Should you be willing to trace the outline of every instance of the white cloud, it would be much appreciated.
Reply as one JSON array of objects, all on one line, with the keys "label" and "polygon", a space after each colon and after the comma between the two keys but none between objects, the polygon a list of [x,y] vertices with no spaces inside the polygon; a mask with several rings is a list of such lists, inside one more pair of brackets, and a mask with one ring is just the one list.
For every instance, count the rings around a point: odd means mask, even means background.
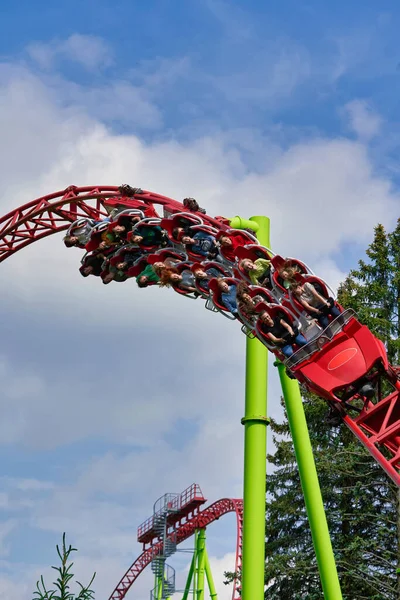
[{"label": "white cloud", "polygon": [[75,33],[64,40],[54,40],[49,43],[38,42],[30,44],[27,48],[28,55],[43,69],[51,69],[57,59],[72,61],[79,64],[89,71],[112,65],[112,51],[106,42],[101,38],[91,35],[84,35]]},{"label": "white cloud", "polygon": [[376,113],[372,109],[367,103],[366,101],[359,100],[355,100],[345,105],[345,107],[348,117],[350,126],[359,138],[367,141],[379,134],[382,124],[382,118]]},{"label": "white cloud", "polygon": [[[23,478],[18,484],[27,520],[35,533],[69,531],[83,554],[81,578],[99,570],[98,590],[112,589],[138,548],[134,541],[136,526],[148,515],[152,500],[167,491],[179,491],[196,479],[211,500],[241,493],[244,338],[236,325],[205,311],[200,302],[192,303],[165,290],[138,290],[133,282],[104,286],[93,278],[83,279],[77,272],[80,252],[64,250],[60,235],[29,247],[1,265],[3,328],[9,342],[4,345],[0,369],[2,384],[0,442],[28,449],[34,457],[38,448],[51,464],[59,459],[49,451],[64,446],[66,455],[76,442],[100,442],[111,448],[88,451],[61,470],[62,483]],[[310,138],[287,147],[270,140],[265,143],[247,131],[233,141],[218,133],[189,141],[163,140],[145,141],[137,135],[117,135],[84,109],[96,99],[93,90],[72,89],[67,109],[59,95],[70,83],[48,84],[24,68],[7,65],[1,70],[0,153],[3,169],[0,205],[3,213],[38,196],[71,184],[129,183],[179,198],[196,195],[209,213],[226,215],[264,213],[271,217],[273,249],[287,255],[300,256],[335,287],[342,275],[334,256],[348,242],[366,242],[377,220],[389,226],[398,212],[399,198],[388,180],[376,175],[363,140]],[[226,535],[209,550],[218,573],[231,568]],[[277,73],[278,87],[292,89],[287,55]],[[119,82],[109,84],[136,107],[142,97]],[[280,409],[276,373],[270,396],[270,413],[276,416]],[[257,149],[257,171],[243,158],[254,143]],[[106,63],[95,50],[85,66],[94,68]],[[32,587],[19,583],[17,600],[28,600]],[[151,577],[140,589],[141,600],[148,597]],[[12,532],[13,520],[3,530],[4,540]],[[1,497],[6,505],[10,486],[2,481],[6,489]],[[102,119],[110,115],[107,106],[98,112]],[[146,119],[157,119],[150,105]],[[119,97],[121,115],[127,107]],[[5,578],[0,587],[11,589]]]},{"label": "white cloud", "polygon": [[11,532],[15,529],[17,525],[17,521],[14,519],[9,519],[0,522],[0,557],[4,558],[9,555],[10,549],[10,543],[7,538],[10,536]]}]

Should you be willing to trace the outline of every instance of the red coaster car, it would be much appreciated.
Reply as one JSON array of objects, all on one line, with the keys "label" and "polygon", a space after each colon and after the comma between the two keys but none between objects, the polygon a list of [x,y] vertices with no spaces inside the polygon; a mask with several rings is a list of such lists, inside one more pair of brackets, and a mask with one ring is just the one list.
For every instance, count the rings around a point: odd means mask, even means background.
[{"label": "red coaster car", "polygon": [[[220,253],[224,260],[230,263],[234,264],[236,261],[235,251],[240,247],[252,244],[250,245],[258,244],[257,238],[253,235],[245,231],[234,229],[229,229],[225,230],[220,230],[215,238],[220,242]],[[229,245],[225,245],[221,242],[221,238],[228,238],[232,244]]]},{"label": "red coaster car", "polygon": [[[128,242],[133,243],[132,238],[137,235],[146,238],[146,228],[150,233],[152,228],[161,228],[161,219],[145,218],[135,225],[132,230],[128,234],[127,238]],[[159,240],[153,243],[148,243],[145,239],[137,244],[142,251],[147,252],[151,252],[157,250],[163,242],[161,234],[160,233]]]},{"label": "red coaster car", "polygon": [[159,215],[152,204],[132,197],[124,196],[117,196],[112,198],[108,198],[104,203],[105,208],[110,212],[116,210],[120,209],[124,211],[127,210],[140,210],[143,214],[144,218],[159,218]]},{"label": "red coaster car", "polygon": [[[201,263],[199,262],[192,264],[191,269],[193,273],[199,269],[207,273],[207,270],[213,269],[213,273],[219,272],[215,274],[210,278],[221,277],[226,278],[230,276],[229,270],[220,263],[212,261],[205,261]],[[210,279],[196,279],[195,285],[197,289],[203,297],[207,298],[210,296],[209,283]]]},{"label": "red coaster car", "polygon": [[88,242],[85,247],[88,252],[91,252],[97,249],[103,240],[103,236],[108,233],[109,221],[104,221],[94,226],[91,233],[90,238]]},{"label": "red coaster car", "polygon": [[283,280],[281,276],[280,277],[280,272],[284,267],[289,268],[296,268],[300,274],[313,274],[313,273],[306,264],[299,260],[294,258],[284,258],[279,255],[275,255],[271,260],[273,270],[271,278],[273,286],[276,290],[279,295],[283,295],[287,294],[288,290],[284,286]]},{"label": "red coaster car", "polygon": [[[274,305],[278,304],[278,301],[271,291],[265,288],[258,286],[249,286],[248,293],[250,297],[254,300],[259,300],[254,303],[254,309],[256,311],[261,302],[269,307],[269,305]],[[241,308],[241,304],[242,303],[238,302],[238,310],[242,320],[246,325],[250,329],[254,330],[254,322],[246,314]]]},{"label": "red coaster car", "polygon": [[[227,318],[231,320],[236,320],[237,318],[240,322],[240,318],[239,314],[235,315],[224,305],[221,299],[221,292],[218,286],[218,279],[214,278],[209,281],[209,288],[213,304],[217,310]],[[233,285],[237,286],[239,282],[238,280],[232,277],[225,277],[224,280],[229,286]]]},{"label": "red coaster car", "polygon": [[[302,285],[305,283],[310,283],[315,288],[316,292],[324,298],[327,299],[331,297],[331,291],[323,280],[313,275],[304,275],[296,274],[296,281]],[[290,290],[289,294],[289,298],[292,308],[295,312],[309,320],[314,317],[307,312],[305,308],[292,292]],[[341,311],[344,309],[336,302],[334,302],[335,306]]]},{"label": "red coaster car", "polygon": [[235,255],[238,261],[238,264],[234,272],[238,274],[241,278],[248,282],[251,282],[250,278],[248,274],[239,264],[243,259],[248,259],[254,262],[258,259],[265,259],[271,261],[273,255],[272,251],[262,246],[252,244],[244,247],[238,247],[235,252]]},{"label": "red coaster car", "polygon": [[[210,226],[206,225],[196,225],[192,226],[187,234],[191,237],[200,232],[204,232],[205,234],[213,236],[215,239],[218,232],[218,230]],[[186,251],[189,258],[195,261],[200,261],[208,258],[204,254],[193,252],[193,245],[189,244],[185,244],[184,247]],[[215,251],[216,249],[215,255],[217,255],[217,248],[215,245]],[[181,238],[184,236],[182,235],[179,237]]]},{"label": "red coaster car", "polygon": [[360,324],[355,317],[354,310],[347,309],[331,322],[318,338],[314,339],[285,361],[285,365],[290,369],[299,381],[307,385],[309,389],[325,399],[340,402],[342,397],[355,382],[365,377],[378,362],[387,370],[388,366],[387,354],[383,343],[374,336],[366,326]]},{"label": "red coaster car", "polygon": [[147,262],[150,264],[154,264],[158,262],[164,262],[170,258],[171,263],[187,262],[187,257],[186,253],[166,248],[158,251],[147,256]]},{"label": "red coaster car", "polygon": [[[179,243],[182,236],[186,234],[192,226],[200,225],[204,225],[202,218],[197,215],[184,212],[179,213],[175,213],[171,218],[161,220],[161,227],[165,229],[171,242]],[[180,230],[177,236],[173,234],[175,229],[179,229]]]},{"label": "red coaster car", "polygon": [[[273,305],[269,305],[263,302],[255,306],[258,313],[261,313],[265,311],[270,315],[272,319],[279,318],[285,321],[295,330],[301,331],[301,325],[297,320],[291,311],[278,304]],[[263,330],[263,324],[258,317],[255,326],[255,332],[259,340],[274,354],[282,361],[286,361],[286,358],[281,351],[279,346],[273,343],[273,342]],[[293,346],[294,350],[297,346],[288,339],[288,342]]]},{"label": "red coaster car", "polygon": [[[199,293],[188,290],[183,287],[180,287],[180,282],[175,284],[171,284],[172,289],[179,294],[191,299],[198,299]],[[192,263],[188,261],[186,262],[181,262],[174,267],[180,275],[186,270],[191,272]]]}]

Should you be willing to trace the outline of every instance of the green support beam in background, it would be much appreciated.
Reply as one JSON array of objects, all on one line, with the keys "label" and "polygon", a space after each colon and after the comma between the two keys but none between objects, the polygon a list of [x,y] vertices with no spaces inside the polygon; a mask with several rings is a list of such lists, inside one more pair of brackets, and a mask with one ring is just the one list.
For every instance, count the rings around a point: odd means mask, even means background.
[{"label": "green support beam in background", "polygon": [[206,577],[211,600],[217,600],[217,594],[214,583],[208,557],[206,546],[206,529],[200,529],[195,531],[195,546],[182,600],[188,600],[189,594],[193,593],[193,600],[205,600],[205,579]]},{"label": "green support beam in background", "polygon": [[290,428],[297,460],[302,488],[315,551],[325,600],[341,600],[342,596],[327,522],[310,439],[298,382],[288,377],[285,371],[285,366],[278,360],[275,364],[278,368]]},{"label": "green support beam in background", "polygon": [[[267,380],[268,352],[265,346],[257,339],[248,339],[246,349],[246,388],[245,415],[242,421],[245,429],[244,438],[244,485],[243,500],[244,504],[243,525],[242,588],[242,600],[264,600],[265,544],[265,512],[266,490],[266,431],[269,420],[267,416]],[[236,217],[230,221],[231,227],[239,229],[250,229],[255,232],[261,245],[270,248],[270,240],[269,236],[270,224],[268,217],[256,216],[248,220]]]},{"label": "green support beam in background", "polygon": [[205,584],[205,559],[206,537],[206,533],[205,529],[200,529],[198,533],[197,542],[197,594],[194,600],[204,600]]},{"label": "green support beam in background", "polygon": [[189,595],[192,583],[195,567],[196,557],[196,553],[194,552],[189,570],[189,571],[185,587],[184,594],[182,598],[182,600],[187,600]]},{"label": "green support beam in background", "polygon": [[217,594],[213,578],[208,556],[207,550],[205,547],[205,571],[209,590],[210,596],[210,600],[218,600]]}]

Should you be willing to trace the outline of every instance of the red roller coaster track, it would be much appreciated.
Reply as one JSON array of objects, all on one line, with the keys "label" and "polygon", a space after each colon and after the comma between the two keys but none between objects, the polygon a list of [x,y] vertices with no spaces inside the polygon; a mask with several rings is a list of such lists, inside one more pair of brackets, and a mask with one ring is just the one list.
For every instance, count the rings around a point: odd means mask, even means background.
[{"label": "red roller coaster track", "polygon": [[[84,187],[70,186],[64,190],[38,198],[14,210],[0,218],[0,262],[34,242],[53,234],[68,229],[69,225],[82,216],[98,220],[104,217],[108,214],[104,204],[108,200],[111,204],[115,198],[119,198],[118,204],[124,204],[130,208],[144,208],[155,204],[161,205],[167,211],[171,213],[181,212],[183,208],[181,204],[176,201],[161,195],[146,191],[131,197],[122,197],[117,186],[106,186]],[[221,227],[221,221],[202,214],[204,221],[211,225]]]},{"label": "red roller coaster track", "polygon": [[[105,216],[113,206],[122,206],[126,208],[138,208],[144,210],[160,205],[166,213],[173,214],[184,210],[182,204],[170,198],[148,191],[137,188],[133,194],[126,197],[118,186],[88,186],[84,187],[70,186],[64,190],[39,198],[12,211],[0,219],[0,262],[34,242],[60,231],[66,230],[71,223],[82,217],[89,217],[98,220]],[[367,403],[361,413],[355,417],[351,415],[352,397],[341,403],[341,416],[346,424],[396,484],[400,487],[400,476],[398,471],[400,467],[400,382],[398,378],[393,393],[386,397],[380,392],[377,404]],[[206,224],[211,225],[219,229],[226,229],[230,223],[222,217],[213,218],[206,215],[200,215]],[[307,378],[302,377],[301,368],[295,376],[308,386]],[[394,368],[389,365],[388,369],[392,374],[392,378],[398,376],[398,368]],[[310,388],[324,397],[323,391]]]},{"label": "red roller coaster track", "polygon": [[[242,500],[236,499],[221,499],[178,526],[174,533],[177,544],[181,543],[193,535],[197,529],[203,529],[224,515],[230,512],[235,512],[237,521],[237,536],[236,555],[235,572],[240,571],[242,554],[242,528],[243,506]],[[162,552],[162,541],[144,550],[127,571],[118,584],[110,596],[108,600],[122,600],[126,595],[131,586],[140,574],[151,562],[153,558]],[[241,600],[239,583],[235,582],[232,596],[232,600]]]},{"label": "red roller coaster track", "polygon": [[[312,352],[301,361],[293,362],[293,373],[303,384],[329,401],[333,399],[339,406],[339,411],[344,422],[396,484],[400,487],[400,382],[398,369],[388,364],[384,347],[371,333],[354,318],[350,318],[340,329],[340,335],[332,335],[331,340],[325,338],[326,345]],[[184,211],[182,204],[165,196],[139,189],[124,192],[116,186],[102,186],[84,187],[70,186],[64,190],[39,198],[12,211],[0,219],[0,262],[34,242],[68,228],[70,224],[82,217],[101,220],[116,206],[154,212],[160,206],[165,216]],[[351,403],[361,397],[350,384],[350,392],[339,402],[324,385],[326,372],[332,378],[333,362],[336,370],[347,362],[342,359],[339,365],[337,357],[343,355],[343,350],[337,355],[335,348],[335,344],[358,344],[358,350],[352,347],[344,352],[358,352],[360,366],[368,363],[378,390],[376,402],[366,401],[362,409]],[[238,522],[238,537],[236,570],[240,568],[241,552],[241,502],[237,500],[221,500],[180,525],[178,531],[178,543],[193,534],[196,528],[204,527],[227,512],[236,511]],[[135,579],[152,558],[160,552],[159,544],[145,550],[123,577],[110,599],[115,600],[123,598]],[[229,222],[221,217],[214,218],[200,214],[205,223],[221,230],[229,228]],[[381,383],[384,378],[392,384],[392,392],[385,396]],[[233,598],[237,600],[241,597],[235,586]],[[322,382],[319,388],[314,385],[318,377]],[[379,356],[380,366],[373,360]],[[323,364],[328,361],[328,372]],[[321,335],[317,342],[324,341]]]}]

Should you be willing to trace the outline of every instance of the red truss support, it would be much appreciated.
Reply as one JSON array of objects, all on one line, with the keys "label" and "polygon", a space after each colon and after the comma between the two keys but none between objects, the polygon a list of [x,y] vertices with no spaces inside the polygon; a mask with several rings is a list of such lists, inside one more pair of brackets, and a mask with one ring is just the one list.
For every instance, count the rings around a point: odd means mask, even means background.
[{"label": "red truss support", "polygon": [[[361,413],[357,417],[353,418],[347,415],[343,418],[347,426],[360,441],[365,446],[391,479],[400,487],[400,476],[399,472],[400,466],[400,381],[397,381],[395,390],[375,404],[370,403],[365,406]],[[382,452],[382,447],[392,455],[388,459]]]},{"label": "red truss support", "polygon": [[[174,534],[177,544],[180,544],[193,535],[197,529],[205,528],[212,523],[224,515],[230,512],[235,512],[237,520],[237,539],[235,572],[240,571],[242,555],[242,534],[243,502],[239,499],[221,499],[192,517],[177,525]],[[124,575],[110,596],[108,600],[122,600],[125,596],[134,582],[140,574],[151,562],[154,557],[161,553],[162,549],[162,542],[158,542],[143,551]],[[232,600],[241,600],[239,582],[235,582],[232,596]]]}]

